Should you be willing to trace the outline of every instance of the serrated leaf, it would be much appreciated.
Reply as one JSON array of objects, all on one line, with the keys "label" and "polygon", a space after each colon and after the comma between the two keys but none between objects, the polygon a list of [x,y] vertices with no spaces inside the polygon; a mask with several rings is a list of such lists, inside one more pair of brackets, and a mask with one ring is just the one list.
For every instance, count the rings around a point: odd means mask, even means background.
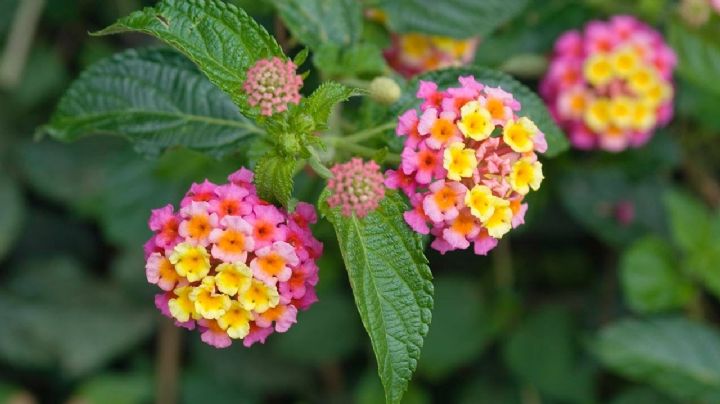
[{"label": "serrated leaf", "polygon": [[528,0],[446,0],[441,3],[431,0],[389,0],[381,5],[388,15],[388,21],[392,31],[399,32],[415,32],[459,38],[467,38],[475,36],[486,36],[524,10],[527,5]]},{"label": "serrated leaf", "polygon": [[350,45],[358,41],[362,33],[362,10],[361,3],[356,0],[273,0],[276,9],[292,34],[302,43],[313,49],[317,49],[324,44],[331,43],[343,46]]},{"label": "serrated leaf", "polygon": [[593,348],[603,364],[619,374],[634,380],[651,384],[658,389],[680,400],[689,400],[709,402],[720,402],[720,336],[716,330],[684,318],[673,317],[653,320],[624,320],[606,327],[601,331]]},{"label": "serrated leaf", "polygon": [[260,111],[250,107],[242,87],[248,69],[259,59],[274,57],[286,58],[280,47],[272,36],[260,25],[237,6],[220,0],[163,0],[154,7],[150,7],[133,13],[119,20],[114,24],[94,34],[105,35],[129,32],[139,32],[151,35],[165,42],[184,54],[197,65],[210,81],[228,94],[246,116],[255,116]]},{"label": "serrated leaf", "polygon": [[370,337],[377,361],[380,378],[385,388],[385,395],[387,403],[399,403],[417,366],[423,344],[423,338],[427,334],[432,315],[433,295],[432,276],[423,252],[421,237],[409,229],[401,216],[407,207],[397,192],[388,192],[378,208],[363,218],[342,216],[338,208],[330,209],[326,201],[328,194],[327,190],[321,197],[319,204],[321,211],[334,226],[362,322]]},{"label": "serrated leaf", "polygon": [[351,97],[363,94],[361,90],[353,88],[334,82],[325,82],[318,87],[310,96],[302,100],[298,110],[310,115],[314,122],[316,131],[327,127],[328,120],[334,106],[338,103],[346,100]]},{"label": "serrated leaf", "polygon": [[715,77],[720,69],[720,41],[718,41],[716,33],[705,33],[698,30],[692,30],[677,22],[670,25],[669,42],[678,56],[678,71],[680,75],[704,89],[711,91],[720,96],[720,82],[708,78]]},{"label": "serrated leaf", "polygon": [[670,220],[671,231],[674,241],[686,252],[693,252],[705,247],[710,240],[710,226],[711,222],[710,217],[709,210],[697,199],[684,192],[677,190],[671,190],[665,193],[664,201]]},{"label": "serrated leaf", "polygon": [[296,164],[295,159],[279,155],[271,151],[261,158],[258,162],[255,168],[255,180],[259,196],[264,199],[271,202],[277,202],[287,207],[291,200],[293,187],[293,177]]},{"label": "serrated leaf", "polygon": [[689,279],[683,276],[673,256],[672,247],[661,239],[649,235],[636,243],[624,253],[621,262],[621,280],[625,295],[631,308],[638,313],[651,313],[680,308],[694,296],[694,288]]},{"label": "serrated leaf", "polygon": [[[488,86],[495,87],[500,87],[504,90],[510,92],[522,105],[521,115],[530,117],[545,135],[548,143],[548,149],[544,157],[554,157],[568,149],[569,144],[565,135],[552,118],[543,101],[530,89],[510,76],[501,72],[482,67],[473,66],[444,69],[423,74],[411,81],[405,89],[401,98],[391,109],[392,116],[396,117],[407,109],[419,107],[420,102],[415,96],[419,81],[423,80],[436,82],[441,89],[455,86],[459,86],[458,77],[472,75],[478,81]],[[393,130],[392,138],[395,138]]]},{"label": "serrated leaf", "polygon": [[156,155],[169,147],[182,146],[197,150],[219,152],[233,150],[240,142],[261,131],[249,120],[241,115],[229,97],[210,83],[188,60],[170,49],[146,49],[142,50],[130,50],[117,54],[94,65],[76,80],[61,100],[46,130],[55,138],[66,141],[73,141],[90,134],[113,134],[125,137],[134,143],[138,150],[149,155]]}]

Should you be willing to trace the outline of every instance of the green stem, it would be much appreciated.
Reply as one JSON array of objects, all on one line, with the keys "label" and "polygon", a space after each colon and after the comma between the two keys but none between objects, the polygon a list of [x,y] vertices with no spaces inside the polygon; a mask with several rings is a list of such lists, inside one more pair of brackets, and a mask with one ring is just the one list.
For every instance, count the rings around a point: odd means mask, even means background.
[{"label": "green stem", "polygon": [[[342,138],[335,138],[338,139],[332,142],[333,146],[337,149],[347,151],[364,158],[372,158],[376,156],[379,150],[369,147],[350,142],[344,142]],[[399,154],[393,153],[388,153],[385,157],[385,161],[392,164],[398,164],[401,162],[401,158]]]},{"label": "green stem", "polygon": [[493,266],[495,274],[496,282],[497,287],[501,289],[511,289],[514,282],[514,278],[510,242],[511,241],[507,238],[500,241],[493,254]]},{"label": "green stem", "polygon": [[381,133],[387,130],[393,129],[396,125],[395,122],[387,122],[387,123],[371,128],[362,130],[352,134],[342,137],[345,141],[358,142],[366,140],[373,138],[376,134]]}]

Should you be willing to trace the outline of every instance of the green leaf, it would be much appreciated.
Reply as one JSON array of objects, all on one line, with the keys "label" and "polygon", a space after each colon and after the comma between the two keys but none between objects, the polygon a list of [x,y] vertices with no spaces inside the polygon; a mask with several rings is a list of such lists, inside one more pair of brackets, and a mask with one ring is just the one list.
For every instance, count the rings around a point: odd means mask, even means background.
[{"label": "green leaf", "polygon": [[611,404],[677,404],[669,399],[655,390],[647,387],[635,387],[623,392],[612,400]]},{"label": "green leaf", "polygon": [[360,315],[364,326],[370,337],[377,361],[380,378],[385,388],[385,396],[388,403],[399,403],[417,365],[423,344],[423,338],[427,334],[432,315],[433,295],[432,276],[423,252],[421,237],[407,226],[402,216],[407,207],[398,193],[389,191],[378,208],[363,218],[342,216],[339,207],[332,209],[326,204],[328,193],[326,189],[319,202],[320,210],[334,226]]},{"label": "green leaf", "polygon": [[[424,376],[436,380],[447,376],[461,366],[471,362],[480,354],[489,342],[495,331],[490,314],[477,283],[468,278],[452,277],[444,276],[435,279],[434,308],[434,323],[425,340],[418,372]],[[472,335],[472,338],[457,338],[458,335]]]},{"label": "green leaf", "polygon": [[579,363],[577,356],[576,333],[570,312],[561,307],[547,306],[527,318],[515,331],[504,346],[503,357],[509,368],[521,381],[534,387],[546,394],[564,402],[591,402],[593,387],[592,369]]},{"label": "green leaf", "polygon": [[658,389],[680,400],[720,402],[720,336],[716,330],[684,318],[674,317],[650,320],[624,320],[608,326],[601,331],[593,348],[605,366],[630,379],[651,384]]},{"label": "green leaf", "polygon": [[296,166],[296,159],[282,156],[272,151],[269,152],[259,160],[255,168],[255,180],[259,196],[264,199],[271,202],[277,202],[287,207],[292,196],[294,171]]},{"label": "green leaf", "polygon": [[356,0],[274,0],[272,1],[291,33],[302,43],[313,49],[319,49],[322,45],[330,43],[342,46],[347,46],[357,42],[362,34],[362,10],[361,3]]},{"label": "green leaf", "polygon": [[73,395],[73,399],[78,402],[83,402],[91,404],[96,403],[119,404],[129,404],[152,401],[153,393],[152,375],[148,373],[138,372],[132,373],[106,373],[92,377],[91,379],[83,383]]},{"label": "green leaf", "polygon": [[105,35],[129,32],[139,32],[151,35],[165,42],[184,54],[197,65],[210,81],[228,94],[246,116],[255,116],[259,111],[248,104],[246,95],[242,90],[247,71],[251,67],[260,59],[275,57],[285,58],[282,50],[275,40],[265,29],[238,7],[220,0],[163,0],[154,7],[145,8],[119,20],[114,24],[94,34]]},{"label": "green leaf", "polygon": [[672,247],[662,240],[653,236],[649,236],[636,243],[624,253],[621,262],[621,279],[626,298],[631,308],[638,313],[651,313],[680,308],[693,298],[695,292],[692,282],[681,273],[677,263],[674,258]]},{"label": "green leaf", "polygon": [[676,22],[670,25],[669,41],[678,56],[678,71],[680,75],[704,89],[711,91],[720,96],[720,81],[707,79],[716,76],[720,68],[720,43],[717,39],[717,34],[707,33],[690,29],[680,23]]},{"label": "green leaf", "polygon": [[0,206],[3,206],[0,210],[0,260],[12,249],[15,240],[19,234],[21,229],[24,217],[24,208],[23,199],[18,186],[14,180],[9,176],[3,175],[0,179]]},{"label": "green leaf", "polygon": [[340,46],[333,44],[325,44],[316,51],[313,56],[313,61],[316,67],[329,77],[350,77],[354,76],[363,77],[367,77],[376,76],[384,73],[388,68],[382,53],[382,49],[373,44],[367,43],[362,43],[346,47]]},{"label": "green leaf", "polygon": [[46,130],[54,137],[61,140],[70,141],[92,134],[111,134],[123,136],[133,142],[138,150],[146,154],[155,155],[170,147],[183,146],[197,150],[219,152],[233,150],[240,142],[261,131],[249,120],[241,115],[230,99],[198,72],[197,68],[180,55],[168,49],[146,49],[141,51],[131,50],[115,55],[96,64],[82,74],[61,100]]},{"label": "green leaf", "polygon": [[431,0],[388,0],[381,5],[387,13],[391,30],[397,32],[416,32],[460,38],[467,38],[475,36],[484,37],[523,11],[527,4],[528,0],[446,0],[441,3]]},{"label": "green leaf", "polygon": [[[427,80],[436,82],[440,89],[459,85],[457,77],[472,75],[478,81],[488,86],[499,87],[513,94],[515,98],[523,105],[520,114],[531,118],[545,135],[548,143],[548,149],[544,156],[549,157],[554,157],[568,149],[569,144],[563,132],[557,125],[551,116],[544,103],[534,92],[510,76],[501,72],[481,67],[460,67],[440,70],[423,74],[411,81],[403,92],[403,97],[392,107],[391,114],[396,117],[405,110],[419,107],[420,102],[415,96],[419,80]],[[392,138],[396,137],[393,131]]]},{"label": "green leaf", "polygon": [[676,190],[671,190],[666,192],[664,199],[665,204],[670,220],[672,235],[676,243],[686,252],[692,252],[706,247],[710,238],[710,217],[709,210],[697,199],[682,191]]},{"label": "green leaf", "polygon": [[59,257],[35,260],[21,267],[16,276],[5,282],[0,293],[0,317],[4,323],[0,330],[0,358],[26,368],[59,369],[66,377],[79,377],[99,367],[135,346],[152,332],[153,316],[148,306],[137,306],[109,283],[96,281],[87,277],[75,261],[67,258]]},{"label": "green leaf", "polygon": [[310,116],[314,122],[314,130],[321,130],[327,127],[329,118],[334,106],[338,103],[349,99],[350,97],[365,94],[361,89],[353,88],[334,82],[324,82],[308,97],[302,100],[298,110]]}]

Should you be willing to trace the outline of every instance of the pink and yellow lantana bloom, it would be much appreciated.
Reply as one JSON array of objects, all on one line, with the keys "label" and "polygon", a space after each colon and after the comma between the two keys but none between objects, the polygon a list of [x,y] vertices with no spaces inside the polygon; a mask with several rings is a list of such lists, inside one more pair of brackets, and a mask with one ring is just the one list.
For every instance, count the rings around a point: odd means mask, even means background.
[{"label": "pink and yellow lantana bloom", "polygon": [[400,168],[387,171],[385,184],[390,188],[402,190],[410,200],[412,209],[404,214],[405,221],[417,232],[434,236],[431,247],[441,252],[469,248],[472,243],[475,254],[484,255],[496,246],[499,240],[512,229],[523,223],[527,205],[522,200],[531,191],[538,190],[543,179],[542,166],[536,154],[545,152],[547,148],[544,134],[530,118],[521,114],[521,103],[501,88],[488,87],[469,76],[459,78],[460,86],[441,91],[435,82],[420,81],[417,97],[423,101],[419,111],[411,108],[400,116],[396,131],[397,135],[406,138]]},{"label": "pink and yellow lantana bloom", "polygon": [[285,332],[296,322],[298,311],[307,309],[316,301],[315,286],[318,281],[318,267],[315,260],[322,254],[323,246],[312,234],[309,225],[317,221],[314,206],[301,202],[291,214],[260,199],[253,184],[253,173],[243,168],[228,177],[229,183],[217,185],[207,181],[192,186],[182,201],[178,213],[169,205],[153,211],[148,224],[155,235],[145,244],[146,274],[148,282],[157,286],[162,292],[156,295],[155,304],[163,314],[174,319],[177,325],[191,330],[198,329],[204,342],[219,348],[230,346],[233,340],[242,340],[245,347],[264,340],[274,332]]}]

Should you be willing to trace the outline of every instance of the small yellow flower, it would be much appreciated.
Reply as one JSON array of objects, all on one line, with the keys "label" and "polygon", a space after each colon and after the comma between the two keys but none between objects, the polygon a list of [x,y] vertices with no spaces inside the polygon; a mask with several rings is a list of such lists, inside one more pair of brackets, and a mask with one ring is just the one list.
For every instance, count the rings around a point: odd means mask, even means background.
[{"label": "small yellow flower", "polygon": [[631,47],[625,47],[613,53],[611,57],[611,62],[614,73],[618,76],[624,78],[628,77],[636,71],[640,67],[641,61],[637,51]]},{"label": "small yellow flower", "polygon": [[247,291],[238,294],[238,300],[245,310],[252,310],[258,313],[262,313],[269,309],[279,305],[279,294],[276,287],[267,285],[261,281],[253,279],[250,287]]},{"label": "small yellow flower", "polygon": [[643,100],[654,106],[658,106],[671,98],[673,93],[673,90],[671,86],[663,81],[658,81],[651,86],[650,86],[644,94]]},{"label": "small yellow flower", "polygon": [[241,339],[248,335],[250,328],[250,323],[254,318],[252,312],[245,310],[239,301],[233,301],[224,315],[218,319],[218,324],[222,329],[226,331],[229,336],[234,339]]},{"label": "small yellow flower", "polygon": [[483,140],[489,137],[495,128],[495,126],[492,121],[492,117],[489,111],[485,108],[477,101],[472,101],[465,104],[461,109],[461,119],[457,125],[460,130],[465,136],[478,141]]},{"label": "small yellow flower", "polygon": [[252,279],[252,270],[244,263],[237,262],[232,264],[228,263],[223,263],[217,266],[215,278],[216,285],[219,291],[230,296],[245,292],[250,287]]},{"label": "small yellow flower", "polygon": [[431,50],[431,41],[427,36],[419,34],[410,34],[402,35],[400,38],[400,44],[403,54],[413,58],[421,59]]},{"label": "small yellow flower", "polygon": [[612,99],[609,106],[609,113],[612,124],[622,129],[626,129],[631,126],[632,122],[633,102],[631,98],[623,96],[619,96]]},{"label": "small yellow flower", "polygon": [[538,190],[544,177],[542,171],[542,164],[538,161],[533,162],[527,159],[520,159],[513,165],[510,177],[510,184],[513,190],[523,195],[527,194],[531,188],[534,190]]},{"label": "small yellow flower", "polygon": [[586,125],[594,131],[601,132],[609,126],[610,122],[610,101],[606,98],[598,98],[590,102],[588,107],[585,112],[584,119]]},{"label": "small yellow flower", "polygon": [[639,94],[644,94],[651,90],[657,83],[659,79],[655,70],[649,67],[645,66],[640,68],[631,75],[628,82],[630,89]]},{"label": "small yellow flower", "polygon": [[478,164],[474,149],[466,149],[464,144],[460,142],[454,142],[445,151],[443,165],[447,172],[447,178],[456,181],[460,181],[462,178],[471,177]]},{"label": "small yellow flower", "polygon": [[489,235],[494,238],[499,239],[511,230],[512,226],[512,218],[513,214],[511,208],[508,203],[508,206],[496,206],[492,216],[487,221],[483,223],[487,230]]},{"label": "small yellow flower", "polygon": [[657,121],[655,106],[647,102],[640,101],[633,103],[633,106],[631,116],[631,127],[642,132],[648,131],[656,125]]},{"label": "small yellow flower", "polygon": [[588,82],[597,87],[603,86],[609,83],[613,78],[613,65],[608,55],[597,53],[586,60],[584,67],[584,76]]},{"label": "small yellow flower", "polygon": [[189,286],[184,286],[175,289],[174,292],[176,296],[168,301],[168,308],[172,317],[181,322],[186,322],[193,318],[197,318],[197,315],[194,310],[194,303],[190,300],[189,295],[192,292],[193,288]]},{"label": "small yellow flower", "polygon": [[195,311],[201,316],[206,319],[219,319],[229,309],[231,302],[228,295],[216,293],[215,282],[215,278],[211,276],[203,279],[202,283],[190,292],[189,297],[194,304]]},{"label": "small yellow flower", "polygon": [[209,273],[210,267],[209,252],[202,246],[196,246],[189,243],[181,243],[176,246],[169,258],[170,262],[174,265],[177,272],[180,276],[186,277],[188,281],[193,282],[199,281]]},{"label": "small yellow flower", "polygon": [[503,130],[503,141],[510,146],[513,151],[520,153],[531,152],[534,148],[533,138],[538,134],[539,130],[532,120],[526,117],[523,117],[518,120],[509,120]]},{"label": "small yellow flower", "polygon": [[505,206],[509,204],[509,202],[493,195],[491,190],[487,186],[481,185],[475,185],[470,191],[466,193],[465,199],[465,203],[470,209],[472,215],[484,222],[488,220],[493,214],[496,206]]}]

